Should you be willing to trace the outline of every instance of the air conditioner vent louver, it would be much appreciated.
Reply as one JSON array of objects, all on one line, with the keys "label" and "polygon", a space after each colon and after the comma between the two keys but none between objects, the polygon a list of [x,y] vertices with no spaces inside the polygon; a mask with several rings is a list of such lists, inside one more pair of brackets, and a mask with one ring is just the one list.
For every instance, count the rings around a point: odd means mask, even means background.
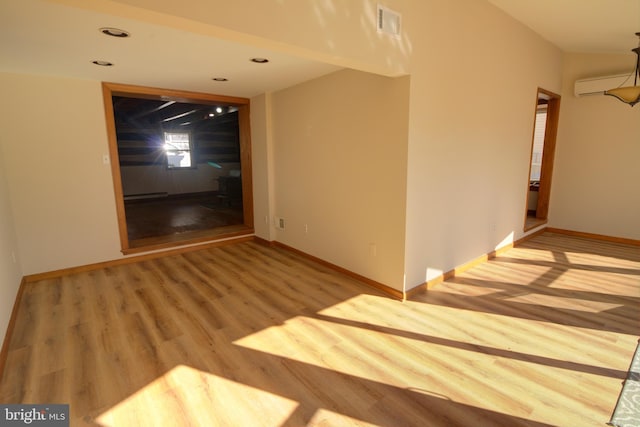
[{"label": "air conditioner vent louver", "polygon": [[574,92],[576,97],[596,95],[600,95],[604,93],[604,91],[622,86],[633,86],[633,72],[628,72],[630,73],[596,77],[576,80],[574,88]]},{"label": "air conditioner vent louver", "polygon": [[383,33],[391,35],[400,38],[401,32],[401,15],[394,11],[381,5],[377,5],[377,29],[379,33]]}]

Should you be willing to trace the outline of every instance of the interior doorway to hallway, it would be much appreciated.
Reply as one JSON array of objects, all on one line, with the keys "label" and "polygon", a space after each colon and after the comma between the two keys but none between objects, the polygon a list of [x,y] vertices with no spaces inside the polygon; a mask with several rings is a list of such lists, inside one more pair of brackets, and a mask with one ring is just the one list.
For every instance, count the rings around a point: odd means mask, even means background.
[{"label": "interior doorway to hallway", "polygon": [[552,176],[559,116],[560,96],[552,92],[539,88],[537,94],[534,125],[531,147],[527,188],[527,198],[524,229],[526,231],[546,223],[548,218]]}]

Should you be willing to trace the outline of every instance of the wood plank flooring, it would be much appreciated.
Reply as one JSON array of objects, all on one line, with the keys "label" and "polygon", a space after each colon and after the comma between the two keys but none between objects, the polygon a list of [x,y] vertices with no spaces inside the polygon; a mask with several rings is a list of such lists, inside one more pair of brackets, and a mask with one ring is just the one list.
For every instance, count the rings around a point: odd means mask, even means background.
[{"label": "wood plank flooring", "polygon": [[215,193],[211,192],[161,198],[126,201],[125,205],[128,240],[132,248],[193,239],[205,236],[209,237],[227,233],[247,230],[250,227],[244,226],[242,205],[235,204],[231,205],[222,203],[217,197]]},{"label": "wood plank flooring", "polygon": [[287,251],[248,242],[26,284],[3,377],[0,382],[0,403],[70,403],[71,426],[534,426],[604,426],[611,415],[640,333],[638,314],[640,306],[640,248],[546,233],[407,302],[394,301],[358,282]]}]

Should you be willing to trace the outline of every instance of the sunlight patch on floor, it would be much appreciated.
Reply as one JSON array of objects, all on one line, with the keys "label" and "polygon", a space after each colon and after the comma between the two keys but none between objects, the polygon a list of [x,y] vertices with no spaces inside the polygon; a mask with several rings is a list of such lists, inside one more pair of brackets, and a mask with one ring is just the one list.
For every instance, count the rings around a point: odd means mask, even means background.
[{"label": "sunlight patch on floor", "polygon": [[594,313],[598,313],[604,311],[613,309],[618,307],[622,307],[622,304],[608,303],[604,302],[573,298],[569,298],[551,295],[537,294],[527,294],[529,295],[524,295],[505,298],[505,301],[515,302],[555,308],[573,310]]},{"label": "sunlight patch on floor", "polygon": [[576,252],[563,252],[563,256],[572,264],[581,265],[587,265],[595,267],[603,267],[608,268],[613,265],[622,266],[623,268],[627,267],[634,270],[635,274],[638,274],[638,265],[637,261],[625,260],[608,256],[591,254],[592,253]]},{"label": "sunlight patch on floor", "polygon": [[[577,380],[591,382],[604,392],[615,394],[620,382],[619,378],[608,376],[605,368],[586,364],[572,363],[562,359],[488,347],[485,349],[463,342],[413,334],[403,335],[403,331],[382,331],[353,323],[346,319],[338,319],[334,322],[297,316],[280,326],[269,328],[238,340],[234,344],[308,365],[399,389],[419,390],[423,394],[449,400],[446,396],[459,396],[451,402],[530,419],[532,411],[538,412],[537,421],[550,423],[553,419],[553,401],[571,393],[578,397],[570,410],[578,415],[571,421],[580,425],[584,416],[591,417],[604,408],[591,408],[590,397],[572,386]],[[307,340],[305,330],[311,326],[334,338],[335,344],[330,347],[317,345],[315,341]],[[503,390],[499,385],[513,380],[517,376],[519,384],[527,390],[526,398],[516,397]],[[536,353],[550,352],[544,343],[538,342]],[[473,380],[466,374],[470,369],[474,372]]]},{"label": "sunlight patch on floor", "polygon": [[336,427],[347,427],[351,426],[364,427],[375,427],[380,425],[378,424],[373,424],[338,413],[322,408],[317,410],[307,425],[317,426]]},{"label": "sunlight patch on floor", "polygon": [[507,256],[510,258],[520,260],[552,261],[556,261],[555,256],[553,251],[546,249],[539,249],[528,247],[517,247],[517,246],[507,251],[509,252],[502,256]]},{"label": "sunlight patch on floor", "polygon": [[[389,333],[395,333],[418,341],[448,343],[455,348],[474,346],[487,350],[514,352],[522,355],[539,356],[563,361],[570,354],[582,363],[599,367],[626,370],[628,363],[624,349],[634,345],[636,337],[612,331],[593,329],[576,326],[492,313],[413,301],[399,302],[368,295],[362,295],[318,312],[323,319],[367,329],[387,328]],[[614,365],[605,366],[599,361],[613,347],[619,348],[619,357]],[[534,301],[530,303],[520,302],[523,311],[528,311],[534,314],[540,305]],[[496,300],[492,304],[510,304],[509,300]],[[594,303],[594,308],[606,308],[603,302]],[[597,347],[585,344],[585,337],[589,343],[600,343]],[[386,313],[382,317],[375,313]],[[577,311],[578,304],[572,307]],[[544,295],[535,294],[536,298]]]},{"label": "sunlight patch on floor", "polygon": [[479,286],[475,284],[471,283],[464,283],[461,281],[457,281],[454,286],[448,286],[446,290],[446,294],[451,294],[465,296],[472,296],[476,297],[496,295],[504,292],[504,288],[499,286],[483,285]]},{"label": "sunlight patch on floor", "polygon": [[[626,269],[620,269],[620,272],[615,271],[612,273],[604,271],[598,271],[598,267],[587,266],[585,269],[570,269],[563,273],[562,277],[550,284],[551,288],[561,289],[583,291],[596,295],[601,294],[603,298],[609,298],[619,296],[623,297],[640,298],[640,280],[635,284],[622,285],[618,282],[628,280],[628,277],[636,276],[640,277],[640,270]],[[616,289],[615,293],[610,291],[612,283]]]},{"label": "sunlight patch on floor", "polygon": [[179,365],[129,397],[101,414],[96,420],[104,427],[129,426],[146,426],[213,425],[247,425],[248,420],[254,426],[264,425],[264,420],[276,421],[275,425],[279,425],[287,419],[290,414],[294,412],[298,404],[292,400],[183,365]]}]

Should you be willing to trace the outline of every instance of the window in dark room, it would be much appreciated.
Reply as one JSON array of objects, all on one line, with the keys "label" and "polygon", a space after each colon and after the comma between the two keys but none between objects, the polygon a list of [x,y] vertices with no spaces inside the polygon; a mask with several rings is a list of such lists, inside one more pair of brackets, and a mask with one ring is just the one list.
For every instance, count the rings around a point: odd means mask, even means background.
[{"label": "window in dark room", "polygon": [[123,254],[249,234],[253,232],[249,123],[249,103],[248,99],[103,83],[112,170],[122,249]]},{"label": "window in dark room", "polygon": [[186,132],[170,132],[164,131],[164,148],[167,168],[171,169],[184,168],[189,168],[194,167],[195,164],[193,156],[193,147],[190,133]]}]

